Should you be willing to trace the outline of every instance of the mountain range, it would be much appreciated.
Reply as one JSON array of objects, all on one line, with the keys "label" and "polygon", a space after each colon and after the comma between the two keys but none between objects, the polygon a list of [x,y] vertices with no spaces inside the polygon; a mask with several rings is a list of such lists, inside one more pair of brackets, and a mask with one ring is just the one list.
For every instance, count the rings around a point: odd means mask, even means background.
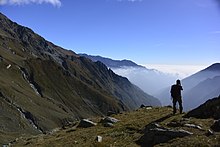
[{"label": "mountain range", "polygon": [[116,60],[104,57],[98,56],[89,55],[85,54],[80,54],[78,55],[83,56],[89,58],[94,62],[99,61],[103,63],[108,67],[114,71],[116,73],[127,78],[134,84],[141,88],[144,92],[148,93],[154,96],[155,95],[166,87],[173,83],[177,78],[177,76],[175,75],[169,74],[159,71],[155,69],[150,69],[144,66],[139,65],[134,62],[130,60]]},{"label": "mountain range", "polygon": [[161,105],[158,99],[144,92],[139,88],[131,83],[127,78],[117,75],[110,69],[100,61],[95,62],[85,57],[80,56],[73,51],[64,49],[48,41],[28,28],[20,25],[8,19],[7,17],[0,13],[0,116],[0,126],[1,130],[0,141],[2,143],[6,142],[12,138],[24,134],[36,134],[49,132],[54,128],[67,125],[76,120],[94,116],[101,116],[105,115],[109,112],[118,113],[124,111],[134,110],[142,105],[160,106]]},{"label": "mountain range", "polygon": [[139,65],[134,62],[133,61],[124,59],[125,60],[115,60],[108,58],[100,56],[96,56],[90,55],[83,53],[85,54],[78,54],[78,55],[86,57],[90,59],[94,62],[99,61],[103,63],[108,67],[113,68],[131,67],[135,67],[138,68],[136,67],[142,68],[146,68],[143,66]]},{"label": "mountain range", "polygon": [[185,109],[187,110],[192,109],[199,106],[199,105],[203,103],[212,97],[216,97],[220,95],[220,63],[216,63],[202,70],[195,74],[184,79],[183,78],[183,82],[185,89],[183,94],[185,99]]},{"label": "mountain range", "polygon": [[[127,77],[131,82],[140,87],[144,91],[153,95],[159,99],[163,105],[171,105],[172,103],[170,93],[170,86],[176,82],[177,77],[163,73],[154,69],[149,69],[143,66],[141,66],[132,61],[128,60],[115,60],[99,56],[95,56],[83,54],[79,54],[89,58],[94,61],[98,61],[102,62],[111,69],[118,74]],[[220,63],[214,63],[206,68],[190,76],[183,79],[182,84],[184,88],[183,93],[183,102],[185,111],[187,111],[195,108],[209,99],[213,97],[216,97],[220,95]]]}]

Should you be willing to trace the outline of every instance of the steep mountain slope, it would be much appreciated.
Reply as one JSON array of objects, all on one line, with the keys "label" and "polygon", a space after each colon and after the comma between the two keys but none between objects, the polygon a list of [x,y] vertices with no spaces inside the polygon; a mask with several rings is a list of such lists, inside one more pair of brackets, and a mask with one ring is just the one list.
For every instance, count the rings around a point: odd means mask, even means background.
[{"label": "steep mountain slope", "polygon": [[0,124],[2,134],[8,134],[0,138],[0,143],[3,143],[11,138],[25,133],[29,134],[47,132],[56,127],[67,125],[76,119],[100,115],[105,115],[108,111],[119,112],[121,111],[135,109],[142,104],[149,105],[161,105],[158,100],[148,95],[132,84],[125,78],[117,75],[100,62],[93,62],[87,58],[79,56],[72,51],[66,50],[51,43],[35,33],[30,29],[19,25],[6,17],[0,13],[0,99],[1,103]]},{"label": "steep mountain slope", "polygon": [[185,110],[189,110],[194,108],[198,106],[206,101],[211,97],[215,97],[220,95],[220,84],[219,86],[220,80],[220,63],[215,63],[201,71],[191,76],[184,79],[183,80],[182,82],[184,86],[184,94],[183,92],[184,98],[184,102]]},{"label": "steep mountain slope", "polygon": [[219,95],[220,95],[220,76],[216,76],[216,77],[210,79],[210,78],[207,79],[201,82],[194,87],[190,90],[184,93],[185,101],[185,109],[188,110],[192,108],[194,108],[198,106],[203,103],[211,97],[215,97]]},{"label": "steep mountain slope", "polygon": [[100,61],[110,68],[117,74],[128,78],[129,80],[130,81],[139,87],[147,93],[148,93],[154,96],[157,92],[170,85],[174,81],[177,79],[177,76],[176,76],[169,74],[164,73],[154,69],[149,69],[143,66],[137,64],[132,61],[128,60],[114,60],[112,59],[99,56],[95,56],[84,54],[79,54],[80,56],[84,56],[89,58],[94,61]]},{"label": "steep mountain slope", "polygon": [[[220,84],[219,86],[220,78],[220,63],[216,63],[182,80],[183,90],[183,102],[185,111],[187,111],[196,107],[208,100],[211,97],[215,97],[220,95]],[[169,87],[164,90],[164,91],[157,95],[158,98],[163,99],[167,99],[163,101],[166,103],[164,104],[168,104],[168,101],[171,101],[167,98],[170,98],[170,87]]]},{"label": "steep mountain slope", "polygon": [[[217,120],[220,119],[220,112],[219,114],[220,108],[220,96],[218,97],[216,97],[212,99],[210,99],[204,103],[202,104],[198,107],[188,112],[184,117],[189,117],[187,118],[191,117],[200,118],[202,119],[213,118]],[[220,126],[219,127],[220,129]]]},{"label": "steep mountain slope", "polygon": [[220,76],[220,63],[216,63],[214,64],[213,64],[206,68],[188,77],[184,79],[183,80],[184,85],[185,89],[185,91],[187,91],[191,89],[201,82],[205,80],[214,78],[216,76]]}]

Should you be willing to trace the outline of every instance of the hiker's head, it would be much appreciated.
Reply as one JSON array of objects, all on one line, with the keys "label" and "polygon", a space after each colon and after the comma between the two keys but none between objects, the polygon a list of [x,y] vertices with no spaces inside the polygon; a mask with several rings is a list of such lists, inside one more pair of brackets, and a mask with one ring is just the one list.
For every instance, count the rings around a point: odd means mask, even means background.
[{"label": "hiker's head", "polygon": [[177,85],[181,85],[181,83],[179,79],[175,81],[177,82],[176,83]]}]

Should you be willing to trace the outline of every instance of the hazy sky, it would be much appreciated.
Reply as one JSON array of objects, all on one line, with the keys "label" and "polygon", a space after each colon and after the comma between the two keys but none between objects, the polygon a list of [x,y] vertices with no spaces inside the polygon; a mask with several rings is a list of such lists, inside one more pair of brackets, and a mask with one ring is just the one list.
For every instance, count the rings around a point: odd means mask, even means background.
[{"label": "hazy sky", "polygon": [[215,62],[220,62],[220,8],[216,0],[0,0],[0,12],[20,24],[29,27],[46,39],[54,43],[67,49],[71,49],[77,53],[85,53],[93,55],[100,55],[105,57],[109,57],[113,59],[129,59],[139,64],[145,65],[148,64],[166,64],[209,65]]}]

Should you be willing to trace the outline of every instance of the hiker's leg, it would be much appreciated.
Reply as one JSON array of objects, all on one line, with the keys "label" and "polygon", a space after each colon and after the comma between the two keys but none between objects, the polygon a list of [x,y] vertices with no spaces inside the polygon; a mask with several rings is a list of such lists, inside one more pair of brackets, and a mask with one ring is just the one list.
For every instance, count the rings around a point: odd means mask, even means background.
[{"label": "hiker's leg", "polygon": [[177,113],[176,112],[176,102],[177,102],[176,98],[173,98],[173,114]]},{"label": "hiker's leg", "polygon": [[180,96],[180,99],[178,101],[179,105],[180,113],[181,114],[183,110],[182,102],[182,98]]}]

